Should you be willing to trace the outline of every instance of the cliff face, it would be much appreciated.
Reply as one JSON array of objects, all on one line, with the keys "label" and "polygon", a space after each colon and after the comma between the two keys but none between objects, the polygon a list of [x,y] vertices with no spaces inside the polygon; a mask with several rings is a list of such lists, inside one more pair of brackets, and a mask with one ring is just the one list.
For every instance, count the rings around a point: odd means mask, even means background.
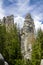
[{"label": "cliff face", "polygon": [[30,14],[27,14],[25,18],[24,24],[21,35],[21,51],[23,55],[23,57],[27,59],[31,59],[32,46],[32,44],[34,40],[34,28],[35,28],[34,24],[33,19],[32,19]]},{"label": "cliff face", "polygon": [[0,25],[5,25],[6,29],[7,32],[8,30],[8,32],[12,29],[14,28],[14,16],[12,14],[11,16],[3,17],[2,21],[1,19],[0,21]]}]

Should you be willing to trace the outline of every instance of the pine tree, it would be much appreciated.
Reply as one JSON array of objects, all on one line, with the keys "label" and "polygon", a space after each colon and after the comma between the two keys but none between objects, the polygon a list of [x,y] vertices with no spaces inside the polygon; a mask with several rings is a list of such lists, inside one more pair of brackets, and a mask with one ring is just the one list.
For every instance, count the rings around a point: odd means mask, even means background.
[{"label": "pine tree", "polygon": [[5,33],[6,31],[5,26],[0,25],[0,53],[4,54],[3,53],[5,44]]},{"label": "pine tree", "polygon": [[3,55],[5,59],[9,64],[10,65],[14,65],[15,63],[15,59],[21,59],[22,58],[21,55],[20,42],[17,30],[16,26],[14,26],[14,30],[9,31],[11,32],[6,32],[6,35],[5,46]]},{"label": "pine tree", "polygon": [[42,30],[38,30],[37,36],[34,44],[33,45],[32,58],[32,64],[35,65],[40,65],[40,61],[42,57],[43,59],[43,50],[42,52],[43,48],[43,45],[42,47],[43,43],[43,34]]}]

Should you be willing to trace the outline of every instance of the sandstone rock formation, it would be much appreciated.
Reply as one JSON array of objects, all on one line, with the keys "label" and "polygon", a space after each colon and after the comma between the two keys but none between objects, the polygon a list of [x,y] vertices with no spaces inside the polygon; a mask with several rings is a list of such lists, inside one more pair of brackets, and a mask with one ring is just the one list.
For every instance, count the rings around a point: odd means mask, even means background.
[{"label": "sandstone rock formation", "polygon": [[43,59],[41,59],[41,64],[39,65],[43,65]]},{"label": "sandstone rock formation", "polygon": [[4,59],[1,53],[0,54],[0,59],[4,60]]},{"label": "sandstone rock formation", "polygon": [[25,18],[24,24],[21,34],[21,53],[22,53],[24,58],[26,59],[30,59],[31,61],[31,56],[32,48],[32,44],[34,40],[34,28],[35,28],[34,24],[33,19],[32,19],[30,14],[27,14]]},{"label": "sandstone rock formation", "polygon": [[8,65],[8,64],[4,59],[4,58],[0,52],[0,65]]},{"label": "sandstone rock formation", "polygon": [[4,64],[7,65],[9,64],[5,61]]},{"label": "sandstone rock formation", "polygon": [[13,29],[14,23],[14,16],[12,15],[10,16],[4,17],[3,20],[4,25],[6,26],[6,30],[9,31],[12,29]]},{"label": "sandstone rock formation", "polygon": [[1,53],[0,54],[0,65],[4,65],[4,59]]},{"label": "sandstone rock formation", "polygon": [[7,32],[8,30],[8,32],[12,29],[14,28],[14,16],[12,14],[11,16],[3,17],[2,21],[1,19],[0,21],[0,25],[5,25],[6,29]]}]

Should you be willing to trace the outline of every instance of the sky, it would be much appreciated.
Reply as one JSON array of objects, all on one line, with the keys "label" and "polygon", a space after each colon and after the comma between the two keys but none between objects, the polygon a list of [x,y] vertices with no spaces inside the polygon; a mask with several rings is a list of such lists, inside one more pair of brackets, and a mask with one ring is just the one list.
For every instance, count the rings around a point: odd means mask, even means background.
[{"label": "sky", "polygon": [[0,0],[0,19],[4,17],[5,16],[12,15],[13,13],[14,17],[14,22],[17,22],[17,26],[18,24],[21,28],[22,27],[25,19],[26,14],[29,13],[30,13],[32,17],[34,20],[35,28],[37,32],[38,28],[42,27],[41,28],[43,31],[43,0]]}]

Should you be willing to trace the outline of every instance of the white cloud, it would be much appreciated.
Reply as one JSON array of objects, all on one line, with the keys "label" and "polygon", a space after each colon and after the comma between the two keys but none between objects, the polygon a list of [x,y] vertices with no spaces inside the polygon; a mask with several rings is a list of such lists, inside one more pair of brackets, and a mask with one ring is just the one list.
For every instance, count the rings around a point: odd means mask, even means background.
[{"label": "white cloud", "polygon": [[[31,7],[28,8],[28,6],[27,5],[28,5],[30,0],[17,0],[17,3],[14,3],[15,4],[9,5],[8,7],[5,8],[5,14],[14,14],[16,16],[17,15],[17,16],[22,16],[28,12],[28,10],[32,9]],[[8,10],[10,10],[8,11]],[[27,9],[27,10],[26,9]],[[25,11],[26,10],[26,11]]]},{"label": "white cloud", "polygon": [[4,1],[0,0],[0,19],[3,18],[4,15],[4,11],[2,7],[3,2]]},{"label": "white cloud", "polygon": [[14,23],[17,23],[17,26],[21,28],[23,27],[24,19],[23,17],[18,16],[14,18]]},{"label": "white cloud", "polygon": [[41,28],[43,31],[43,24],[41,24]]},{"label": "white cloud", "polygon": [[[26,13],[30,12],[31,13],[34,20],[34,23],[35,23],[35,28],[36,30],[41,27],[41,29],[43,29],[43,24],[39,21],[43,19],[43,1],[40,0],[40,1],[38,1],[36,4],[33,5],[29,5],[30,4],[30,0],[17,0],[17,3],[14,3],[14,4],[10,5],[8,7],[5,8],[5,14],[9,15],[14,14],[14,16],[16,16],[16,18],[14,20],[15,20],[15,22],[17,22],[17,24],[19,24],[21,27],[23,22],[24,22],[24,18],[22,16],[24,16]],[[14,2],[14,0],[9,0],[10,2]],[[16,1],[16,0],[15,0]]]},{"label": "white cloud", "polygon": [[43,31],[43,25],[40,21],[41,17],[37,15],[38,16],[34,16],[34,22],[36,31],[41,28]]}]

